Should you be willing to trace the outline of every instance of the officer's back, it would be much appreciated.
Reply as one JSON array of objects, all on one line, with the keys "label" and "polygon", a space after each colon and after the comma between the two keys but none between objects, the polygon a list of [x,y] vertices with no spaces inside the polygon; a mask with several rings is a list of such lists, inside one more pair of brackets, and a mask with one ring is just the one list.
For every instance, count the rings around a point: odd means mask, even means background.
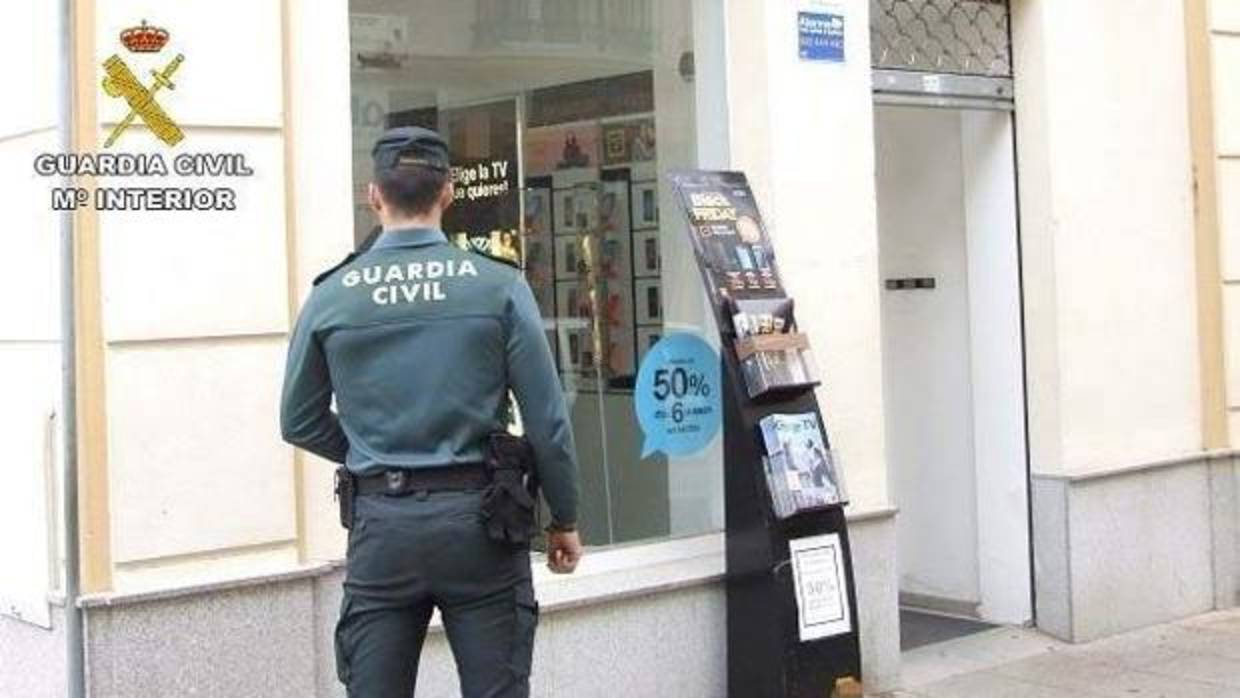
[{"label": "officer's back", "polygon": [[534,296],[517,269],[449,244],[438,223],[452,197],[446,145],[437,133],[407,127],[388,131],[374,149],[376,180],[368,195],[385,228],[369,249],[319,276],[291,337],[281,411],[282,431],[287,441],[344,465],[353,508],[341,520],[351,526],[342,607],[336,633],[337,673],[352,697],[409,696],[413,692],[418,657],[433,607],[440,608],[466,696],[526,696],[537,609],[531,581],[528,546],[494,540],[479,523],[494,500],[482,501],[482,491],[497,491],[483,464],[490,435],[505,428],[509,389],[516,396],[552,517],[548,539],[548,563],[554,572],[572,572],[581,553],[576,531],[577,469],[571,429]]},{"label": "officer's back", "polygon": [[370,249],[320,284],[314,304],[343,427],[351,442],[349,466],[363,475],[377,464],[419,466],[479,461],[486,434],[504,427],[507,386],[505,343],[511,321],[508,302],[517,273],[516,269],[447,244],[438,230],[414,229],[389,232]]}]

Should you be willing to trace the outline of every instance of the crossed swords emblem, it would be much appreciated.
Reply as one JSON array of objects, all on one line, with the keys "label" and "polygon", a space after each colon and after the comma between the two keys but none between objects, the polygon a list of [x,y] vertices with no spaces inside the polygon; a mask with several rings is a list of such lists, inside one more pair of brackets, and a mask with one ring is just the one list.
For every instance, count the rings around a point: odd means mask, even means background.
[{"label": "crossed swords emblem", "polygon": [[108,74],[103,80],[103,89],[110,97],[123,97],[130,107],[128,115],[113,128],[104,144],[105,148],[111,147],[119,137],[137,118],[141,118],[157,137],[169,146],[174,146],[184,138],[183,132],[154,99],[155,94],[163,88],[176,89],[171,78],[184,60],[184,55],[178,54],[162,71],[150,70],[155,80],[149,88],[142,84],[119,55],[113,55],[103,64]]}]

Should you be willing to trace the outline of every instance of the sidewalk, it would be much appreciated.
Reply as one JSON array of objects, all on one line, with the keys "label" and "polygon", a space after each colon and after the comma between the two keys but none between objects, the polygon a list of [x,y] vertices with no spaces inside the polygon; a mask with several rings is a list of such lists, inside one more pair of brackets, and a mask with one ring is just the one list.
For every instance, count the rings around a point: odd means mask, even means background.
[{"label": "sidewalk", "polygon": [[1048,698],[1071,697],[1180,698],[1240,698],[1240,610],[1213,613],[1170,624],[1162,625],[1083,645],[1061,643],[1031,630],[1003,628],[913,650],[904,655],[905,690],[882,694],[883,698]]}]

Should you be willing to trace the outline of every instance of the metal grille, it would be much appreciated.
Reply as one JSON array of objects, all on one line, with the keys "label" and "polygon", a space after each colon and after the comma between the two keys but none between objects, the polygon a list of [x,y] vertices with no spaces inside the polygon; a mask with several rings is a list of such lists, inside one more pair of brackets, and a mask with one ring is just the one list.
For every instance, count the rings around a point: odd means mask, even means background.
[{"label": "metal grille", "polygon": [[872,63],[874,68],[993,77],[1011,77],[1012,71],[1008,0],[871,0]]}]

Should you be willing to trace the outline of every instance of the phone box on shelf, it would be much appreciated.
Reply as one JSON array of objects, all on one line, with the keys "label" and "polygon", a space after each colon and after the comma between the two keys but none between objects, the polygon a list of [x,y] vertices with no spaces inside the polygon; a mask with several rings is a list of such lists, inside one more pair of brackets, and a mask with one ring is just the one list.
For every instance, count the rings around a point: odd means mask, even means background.
[{"label": "phone box on shelf", "polygon": [[800,333],[791,332],[778,334],[761,334],[738,338],[734,345],[750,399],[766,394],[810,388],[819,384],[817,367],[807,337]]}]

